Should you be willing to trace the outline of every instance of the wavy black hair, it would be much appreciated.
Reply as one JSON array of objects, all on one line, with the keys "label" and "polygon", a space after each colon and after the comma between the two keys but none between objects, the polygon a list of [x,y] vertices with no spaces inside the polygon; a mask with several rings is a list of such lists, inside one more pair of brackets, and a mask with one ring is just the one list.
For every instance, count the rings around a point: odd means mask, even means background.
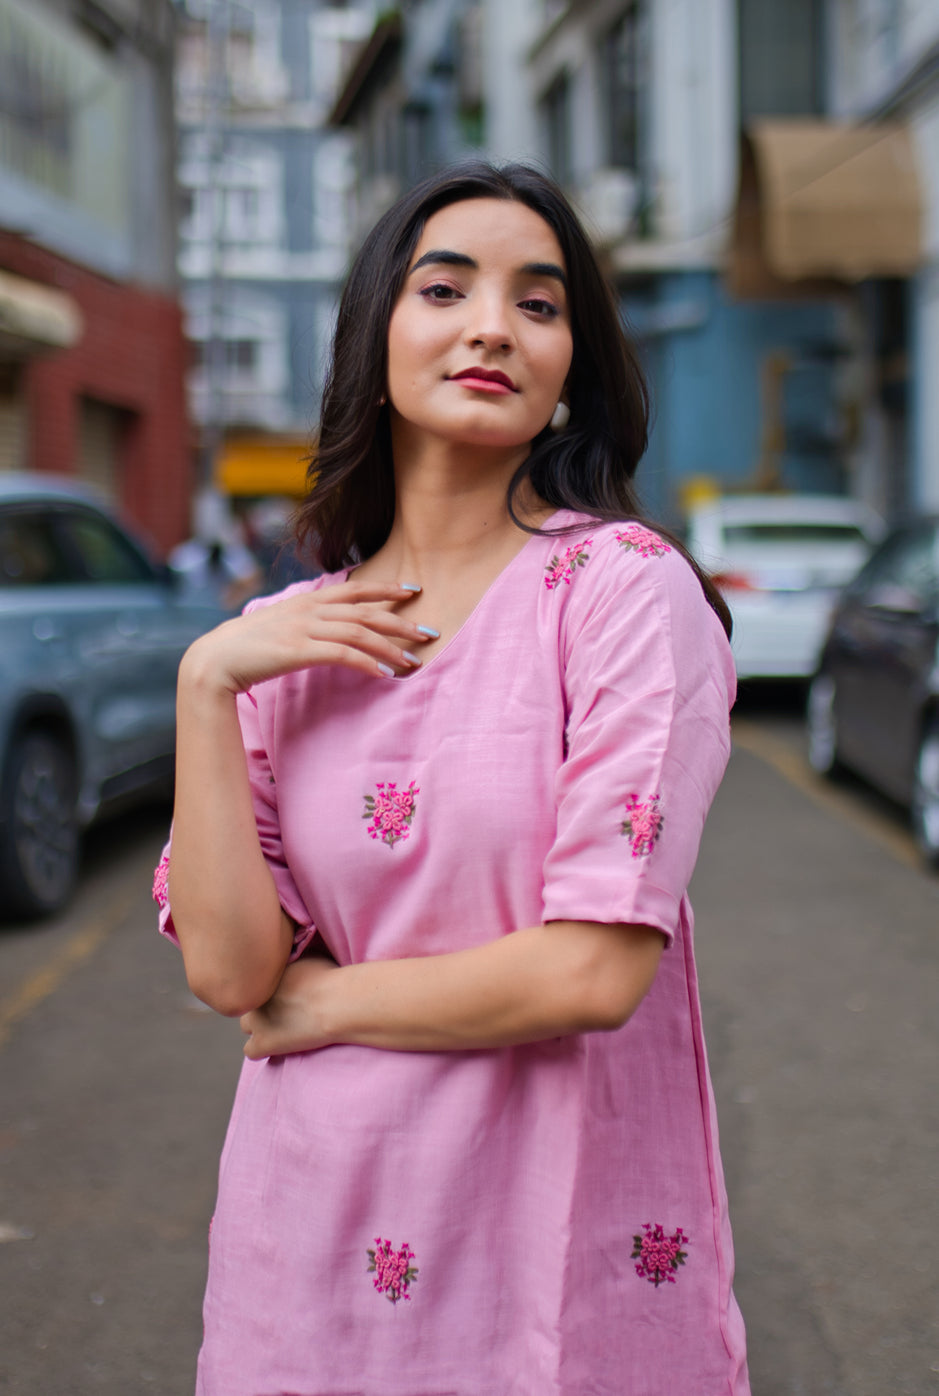
[{"label": "wavy black hair", "polygon": [[[517,517],[514,504],[519,486],[527,479],[538,496],[556,509],[569,509],[602,521],[646,520],[632,480],[648,441],[650,397],[637,352],[626,333],[613,295],[575,212],[558,186],[538,169],[517,162],[500,167],[474,159],[426,179],[408,192],[378,221],[357,255],[340,302],[331,363],[324,392],[319,439],[308,473],[309,492],[297,515],[297,539],[327,571],[335,571],[373,555],[387,539],[394,519],[395,493],[389,415],[381,404],[386,390],[388,325],[426,221],[438,210],[461,201],[483,198],[521,202],[542,217],[558,238],[567,274],[573,350],[567,385],[570,421],[562,431],[542,430],[508,486],[509,515],[524,531],[538,532]],[[688,558],[728,635],[731,622],[726,602],[677,539],[665,535]]]}]

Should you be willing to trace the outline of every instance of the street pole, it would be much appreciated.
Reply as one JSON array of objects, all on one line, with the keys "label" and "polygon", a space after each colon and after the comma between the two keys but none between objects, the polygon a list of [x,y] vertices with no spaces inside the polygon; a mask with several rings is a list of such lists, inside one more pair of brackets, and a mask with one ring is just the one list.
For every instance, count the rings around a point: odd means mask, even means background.
[{"label": "street pole", "polygon": [[213,490],[216,465],[223,439],[225,410],[224,394],[225,360],[225,341],[223,331],[224,301],[224,270],[223,259],[225,228],[224,165],[226,153],[226,117],[229,97],[228,88],[227,53],[230,24],[230,0],[210,0],[207,24],[207,53],[204,128],[207,150],[210,223],[209,334],[206,347],[205,368],[207,384],[206,411],[202,436],[201,468],[199,484],[202,494]]}]

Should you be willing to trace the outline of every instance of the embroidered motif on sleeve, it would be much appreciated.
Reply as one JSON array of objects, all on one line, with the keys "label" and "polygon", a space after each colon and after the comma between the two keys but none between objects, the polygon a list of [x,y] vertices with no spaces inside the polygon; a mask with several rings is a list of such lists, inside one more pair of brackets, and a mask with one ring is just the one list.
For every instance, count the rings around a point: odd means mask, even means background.
[{"label": "embroidered motif on sleeve", "polygon": [[568,547],[562,555],[554,555],[545,569],[545,585],[549,591],[563,584],[569,585],[575,570],[584,566],[589,559],[588,549],[592,546],[593,539],[586,539]]},{"label": "embroidered motif on sleeve", "polygon": [[409,838],[410,827],[416,806],[416,796],[421,792],[412,780],[407,788],[399,790],[396,782],[377,782],[375,795],[364,796],[365,805],[364,818],[372,821],[368,829],[371,839],[379,839],[392,848],[396,842]]},{"label": "embroidered motif on sleeve", "polygon": [[672,551],[671,547],[653,531],[638,523],[629,523],[621,530],[615,533],[616,539],[625,551],[636,551],[642,558],[655,557],[659,558]]},{"label": "embroidered motif on sleeve", "polygon": [[370,1262],[367,1273],[375,1273],[373,1285],[379,1294],[383,1293],[394,1305],[399,1299],[410,1300],[408,1289],[419,1273],[410,1263],[415,1257],[406,1241],[399,1250],[393,1251],[390,1241],[375,1237],[375,1249],[368,1248],[367,1252]]},{"label": "embroidered motif on sleeve", "polygon": [[663,1283],[676,1284],[675,1272],[685,1263],[687,1252],[681,1247],[688,1244],[688,1238],[680,1227],[670,1237],[666,1236],[662,1225],[645,1223],[642,1228],[643,1234],[634,1236],[634,1249],[630,1258],[638,1260],[635,1269],[638,1276],[647,1280],[656,1287]]},{"label": "embroidered motif on sleeve", "polygon": [[660,797],[657,793],[645,801],[640,801],[637,794],[633,791],[626,803],[626,817],[622,822],[620,832],[630,840],[633,858],[648,856],[659,838],[664,824],[664,816],[660,807]]},{"label": "embroidered motif on sleeve", "polygon": [[153,899],[162,910],[168,905],[168,873],[169,861],[168,856],[164,853],[154,872],[152,892]]}]

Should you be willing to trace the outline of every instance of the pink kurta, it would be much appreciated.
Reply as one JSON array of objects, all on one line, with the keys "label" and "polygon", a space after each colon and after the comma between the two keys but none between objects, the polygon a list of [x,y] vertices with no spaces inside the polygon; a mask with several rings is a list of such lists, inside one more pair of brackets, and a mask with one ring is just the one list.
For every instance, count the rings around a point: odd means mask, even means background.
[{"label": "pink kurta", "polygon": [[[339,963],[441,953],[482,944],[524,926],[561,919],[658,926],[670,940],[651,992],[624,1029],[496,1050],[421,1054],[342,1046],[244,1065],[222,1159],[210,1259],[198,1392],[208,1396],[737,1396],[748,1393],[742,1321],[731,1291],[732,1251],[692,952],[692,917],[686,894],[706,814],[727,762],[734,672],[727,640],[685,560],[639,524],[599,525],[562,511],[550,525],[578,524],[572,536],[530,538],[449,644],[409,678],[387,680],[323,666],[261,684],[239,701],[260,836],[285,908],[299,925],[297,954],[317,930]],[[324,576],[299,588],[327,587],[343,577]]]}]

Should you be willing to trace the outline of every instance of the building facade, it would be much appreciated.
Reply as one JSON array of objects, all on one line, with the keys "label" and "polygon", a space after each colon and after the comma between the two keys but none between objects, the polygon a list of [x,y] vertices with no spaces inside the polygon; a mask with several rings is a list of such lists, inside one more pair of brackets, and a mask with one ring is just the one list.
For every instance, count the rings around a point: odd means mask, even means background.
[{"label": "building facade", "polygon": [[[532,158],[554,173],[581,209],[619,289],[623,311],[644,347],[656,404],[655,428],[642,470],[646,505],[655,516],[675,525],[698,491],[783,488],[852,493],[891,516],[924,496],[913,481],[911,434],[903,365],[907,361],[904,289],[920,263],[920,189],[901,167],[911,148],[897,103],[854,110],[833,78],[846,43],[837,10],[874,11],[871,0],[577,0],[514,0],[422,0],[382,14],[331,112],[333,122],[357,133],[357,238],[401,189],[449,160],[479,151],[501,159]],[[813,231],[796,260],[773,259],[794,226],[770,176],[782,164],[797,206],[803,185],[819,186],[819,206],[804,225]],[[883,117],[866,149],[845,151],[838,122]],[[896,231],[880,238],[860,234],[876,223],[880,200]],[[822,245],[824,229],[839,231],[841,250]],[[871,37],[856,25],[845,32],[864,48]],[[928,344],[932,321],[922,312],[918,334]],[[929,140],[925,116],[918,144]],[[919,19],[920,65],[925,31]]]},{"label": "building facade", "polygon": [[887,467],[904,474],[906,500],[911,508],[939,511],[939,401],[934,387],[939,380],[939,6],[928,0],[831,0],[828,18],[831,59],[827,74],[828,103],[833,116],[854,122],[903,121],[910,130],[921,195],[922,238],[920,263],[911,279],[879,288],[870,305],[871,334],[877,340],[876,407],[870,425],[872,441],[886,443]]},{"label": "building facade", "polygon": [[179,262],[191,349],[189,398],[201,441],[202,482],[234,495],[294,493],[301,489],[319,403],[338,290],[346,266],[351,170],[348,137],[323,125],[345,63],[371,26],[371,9],[294,0],[187,0],[180,21],[177,70],[178,168],[182,203]]},{"label": "building facade", "polygon": [[158,546],[166,548],[186,532],[190,475],[189,431],[183,387],[184,346],[175,271],[176,221],[172,87],[174,9],[167,0],[0,0],[0,469],[33,469],[76,475],[96,483]]}]

